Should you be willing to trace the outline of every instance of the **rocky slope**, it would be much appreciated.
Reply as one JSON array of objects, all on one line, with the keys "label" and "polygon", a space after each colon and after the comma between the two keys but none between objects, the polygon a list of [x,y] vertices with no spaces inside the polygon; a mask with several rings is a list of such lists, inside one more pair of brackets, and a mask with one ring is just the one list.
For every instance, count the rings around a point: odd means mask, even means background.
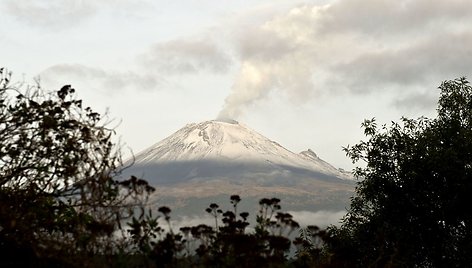
[{"label": "rocky slope", "polygon": [[160,202],[175,208],[185,208],[192,204],[203,204],[214,201],[225,200],[232,194],[239,194],[244,198],[254,199],[257,204],[257,198],[268,197],[278,197],[285,201],[285,207],[293,209],[306,210],[341,209],[346,207],[354,188],[354,181],[349,173],[337,169],[321,159],[311,149],[298,154],[291,151],[242,124],[235,121],[213,121],[189,124],[168,137],[136,155],[133,166],[126,172],[145,179],[158,188],[154,198]]}]

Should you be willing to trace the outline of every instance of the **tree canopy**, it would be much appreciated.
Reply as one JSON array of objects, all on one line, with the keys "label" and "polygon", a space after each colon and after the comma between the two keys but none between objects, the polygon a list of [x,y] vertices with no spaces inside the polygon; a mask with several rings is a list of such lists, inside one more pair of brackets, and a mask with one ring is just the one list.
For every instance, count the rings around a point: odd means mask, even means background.
[{"label": "tree canopy", "polygon": [[135,179],[116,181],[115,177],[119,174],[121,167],[121,158],[118,149],[111,140],[114,131],[106,127],[100,115],[88,107],[84,108],[81,101],[74,96],[74,89],[68,85],[55,92],[44,91],[38,86],[26,86],[10,82],[11,74],[1,67],[0,72],[0,250],[3,263],[39,260],[71,264],[78,258],[84,261],[87,254],[108,254],[119,247],[113,236],[123,220],[133,216],[135,208],[142,205],[141,200],[148,193],[152,192],[153,188],[143,181]]},{"label": "tree canopy", "polygon": [[400,123],[393,122],[390,126],[378,127],[374,118],[363,123],[364,132],[368,139],[345,149],[352,162],[365,161],[366,167],[356,169],[355,175],[360,179],[348,213],[341,228],[332,228],[332,237],[331,246],[334,250],[338,259],[344,259],[360,267],[383,267],[387,266],[400,267],[464,267],[472,263],[472,210],[470,206],[472,199],[472,88],[465,78],[442,82],[440,88],[440,96],[437,109],[438,115],[435,119],[420,118],[415,120],[402,118]]}]

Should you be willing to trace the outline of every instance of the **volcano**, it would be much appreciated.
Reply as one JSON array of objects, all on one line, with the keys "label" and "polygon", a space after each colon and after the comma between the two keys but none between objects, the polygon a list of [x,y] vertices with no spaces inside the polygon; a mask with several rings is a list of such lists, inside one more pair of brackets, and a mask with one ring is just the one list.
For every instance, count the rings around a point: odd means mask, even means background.
[{"label": "volcano", "polygon": [[350,173],[336,168],[320,158],[311,149],[296,154],[235,120],[213,120],[189,124],[168,137],[137,154],[134,159],[134,165],[126,172],[145,179],[157,189],[155,196],[159,202],[175,208],[186,207],[191,204],[201,204],[203,210],[210,199],[214,201],[225,200],[232,194],[237,194],[246,199],[257,199],[265,197],[277,197],[283,200],[286,208],[313,211],[331,209],[343,209],[347,206],[349,199],[353,192],[355,183]]}]

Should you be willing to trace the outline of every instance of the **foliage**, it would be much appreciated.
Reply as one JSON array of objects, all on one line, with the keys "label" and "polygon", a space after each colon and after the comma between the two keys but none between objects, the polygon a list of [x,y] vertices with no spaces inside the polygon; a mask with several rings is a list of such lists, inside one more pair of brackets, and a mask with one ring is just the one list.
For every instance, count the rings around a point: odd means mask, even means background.
[{"label": "foliage", "polygon": [[367,120],[363,123],[364,132],[368,139],[345,149],[349,157],[355,162],[362,160],[366,162],[366,167],[356,169],[355,174],[360,179],[349,212],[340,228],[331,228],[328,244],[334,255],[334,259],[362,267],[467,267],[472,261],[472,215],[470,207],[472,192],[472,88],[464,77],[456,80],[443,82],[439,88],[441,90],[437,112],[437,118],[432,119],[420,118],[416,120],[403,118],[400,122],[378,128],[375,119]]},{"label": "foliage", "polygon": [[[280,212],[279,199],[275,198],[270,199],[264,198],[260,200],[260,210],[257,216],[257,224],[254,232],[247,232],[249,212],[242,212],[237,215],[237,205],[242,199],[237,195],[233,195],[229,198],[234,210],[222,211],[216,203],[210,204],[206,211],[215,218],[215,227],[202,224],[195,226],[180,228],[180,233],[174,234],[170,224],[170,209],[162,206],[159,210],[169,225],[170,230],[164,235],[163,229],[156,229],[151,235],[144,230],[150,230],[149,225],[157,222],[157,218],[143,221],[139,224],[133,225],[130,231],[137,241],[147,241],[147,245],[141,248],[141,253],[149,257],[145,264],[150,266],[149,258],[157,265],[171,267],[186,267],[191,265],[195,267],[284,267],[292,265],[287,255],[293,242],[289,239],[291,231],[298,229],[299,225],[293,220],[291,214]],[[311,259],[304,263],[313,263]],[[147,239],[151,237],[157,239]]]},{"label": "foliage", "polygon": [[83,256],[111,254],[119,250],[120,244],[114,233],[121,228],[121,221],[131,216],[137,206],[141,206],[146,197],[154,189],[144,181],[134,178],[119,182],[114,179],[119,173],[121,162],[120,154],[111,140],[114,131],[105,127],[101,115],[88,108],[82,108],[82,101],[75,98],[72,86],[65,86],[56,92],[45,92],[38,86],[26,86],[11,83],[11,73],[0,67],[0,250],[3,264],[44,260],[50,264],[54,262],[73,265],[77,259],[88,260]]},{"label": "foliage", "polygon": [[311,267],[315,266],[319,267],[324,266],[328,266],[330,260],[327,258],[328,253],[324,251],[325,249],[325,241],[327,237],[326,231],[321,229],[318,226],[310,225],[305,228],[301,228],[299,231],[299,235],[293,242],[297,249],[296,252],[296,259],[295,264],[299,267]]}]

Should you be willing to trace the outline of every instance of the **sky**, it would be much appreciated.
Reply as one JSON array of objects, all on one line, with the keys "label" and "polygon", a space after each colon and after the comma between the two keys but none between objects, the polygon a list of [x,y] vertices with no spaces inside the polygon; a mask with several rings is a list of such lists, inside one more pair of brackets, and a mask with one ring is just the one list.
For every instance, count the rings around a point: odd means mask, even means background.
[{"label": "sky", "polygon": [[137,153],[166,137],[189,123],[215,119],[235,119],[296,153],[311,148],[323,159],[334,165],[348,170],[354,167],[341,148],[363,140],[362,120],[375,117],[380,124],[389,124],[403,116],[415,118],[421,116],[434,117],[441,81],[472,75],[472,6],[468,0],[334,0],[312,1],[278,0],[227,1],[215,0],[0,0],[0,65],[13,72],[13,80],[29,83],[39,80],[43,88],[54,90],[70,83],[86,105],[101,113],[107,112],[126,157]]}]

